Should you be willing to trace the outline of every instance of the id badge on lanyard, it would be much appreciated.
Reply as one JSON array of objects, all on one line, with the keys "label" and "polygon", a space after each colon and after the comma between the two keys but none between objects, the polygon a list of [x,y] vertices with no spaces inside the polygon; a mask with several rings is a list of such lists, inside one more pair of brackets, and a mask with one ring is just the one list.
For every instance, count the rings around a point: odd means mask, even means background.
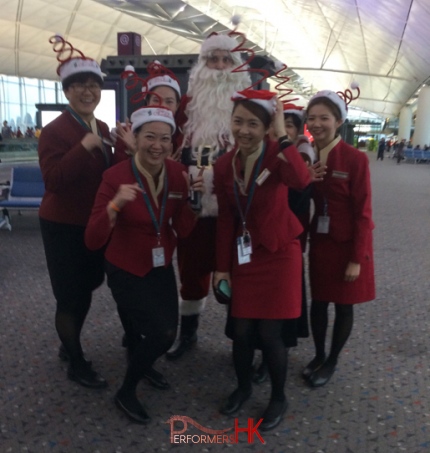
[{"label": "id badge on lanyard", "polygon": [[164,247],[160,246],[159,246],[152,249],[152,255],[153,267],[161,267],[165,266],[165,260]]},{"label": "id badge on lanyard", "polygon": [[237,242],[238,264],[240,265],[252,262],[251,261],[252,247],[249,246],[251,245],[247,245],[245,241],[244,236],[241,236],[237,238]]},{"label": "id badge on lanyard", "polygon": [[329,232],[330,218],[328,215],[328,204],[326,199],[324,199],[324,211],[323,215],[318,216],[317,230],[317,233],[324,234],[328,234]]}]

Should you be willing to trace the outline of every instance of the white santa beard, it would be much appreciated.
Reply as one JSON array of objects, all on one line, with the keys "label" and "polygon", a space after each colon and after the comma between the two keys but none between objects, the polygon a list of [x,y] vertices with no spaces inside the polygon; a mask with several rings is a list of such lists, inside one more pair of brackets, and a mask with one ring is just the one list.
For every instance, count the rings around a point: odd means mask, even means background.
[{"label": "white santa beard", "polygon": [[193,149],[203,145],[213,146],[216,150],[232,147],[234,143],[230,125],[233,103],[230,97],[237,91],[243,90],[252,83],[247,72],[232,73],[231,70],[221,70],[210,69],[199,63],[191,72],[188,94],[191,98],[186,110],[188,120],[185,126],[185,143],[189,142]]}]

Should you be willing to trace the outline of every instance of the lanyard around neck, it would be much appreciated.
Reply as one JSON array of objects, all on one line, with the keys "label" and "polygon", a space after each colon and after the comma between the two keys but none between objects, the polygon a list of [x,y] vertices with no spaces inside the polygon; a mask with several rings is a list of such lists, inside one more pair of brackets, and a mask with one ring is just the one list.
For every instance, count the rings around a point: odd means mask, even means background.
[{"label": "lanyard around neck", "polygon": [[[93,132],[92,128],[88,125],[88,123],[83,120],[82,117],[77,114],[70,106],[66,106],[66,110],[77,120],[80,125],[84,127],[87,131],[93,133]],[[108,155],[107,151],[103,142],[103,137],[98,127],[97,128],[97,133],[100,138],[101,138],[102,142],[102,150],[105,162],[106,169],[107,168],[109,168],[110,164]]]},{"label": "lanyard around neck", "polygon": [[157,221],[153,208],[148,195],[145,189],[137,168],[134,158],[131,159],[133,173],[139,185],[143,192],[142,193],[144,200],[152,220],[155,229],[157,234],[158,243],[160,246],[161,240],[161,227],[162,225],[167,201],[168,187],[167,171],[165,168],[164,175],[164,183],[163,190],[164,190],[159,220]]},{"label": "lanyard around neck", "polygon": [[248,194],[246,207],[244,212],[243,212],[239,196],[239,188],[236,179],[234,179],[234,191],[236,202],[240,215],[242,222],[243,227],[243,231],[246,232],[246,218],[250,208],[255,190],[256,186],[256,181],[260,172],[261,164],[262,166],[262,161],[264,157],[266,144],[264,142],[262,151],[259,157],[252,176],[251,185],[250,189]]}]

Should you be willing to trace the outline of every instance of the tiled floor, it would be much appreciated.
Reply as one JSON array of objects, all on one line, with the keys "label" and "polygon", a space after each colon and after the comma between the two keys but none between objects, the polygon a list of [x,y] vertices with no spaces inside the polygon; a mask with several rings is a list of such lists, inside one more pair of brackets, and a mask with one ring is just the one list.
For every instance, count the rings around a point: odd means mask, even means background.
[{"label": "tiled floor", "polygon": [[[397,164],[389,159],[375,163],[375,155],[370,155],[374,195],[375,253],[377,280],[377,298],[374,302],[355,307],[355,327],[334,376],[325,388],[309,389],[300,378],[300,370],[312,356],[312,339],[301,340],[298,347],[290,351],[290,364],[287,388],[290,405],[285,421],[275,431],[263,435],[264,446],[257,437],[250,445],[245,434],[239,434],[239,444],[171,444],[168,419],[175,415],[187,416],[206,428],[218,430],[234,427],[234,418],[222,417],[217,411],[220,402],[235,386],[230,343],[223,334],[224,308],[211,299],[202,320],[198,345],[189,355],[174,363],[160,359],[157,368],[164,373],[172,385],[170,391],[159,391],[142,382],[140,395],[153,419],[152,425],[143,427],[130,423],[114,406],[113,397],[125,370],[125,353],[121,346],[121,328],[109,290],[104,286],[97,291],[83,334],[85,353],[109,382],[108,390],[91,391],[66,379],[66,365],[57,359],[58,341],[53,324],[54,304],[47,273],[36,213],[12,215],[13,231],[0,231],[0,452],[33,452],[135,453],[206,451],[325,453],[414,453],[430,451],[429,359],[430,185],[430,165]],[[238,414],[239,427],[246,426],[248,417],[258,417],[264,408],[270,393],[269,383],[254,387],[254,394]],[[185,434],[198,435],[203,433],[189,424]],[[0,177],[7,171],[0,164]]]}]

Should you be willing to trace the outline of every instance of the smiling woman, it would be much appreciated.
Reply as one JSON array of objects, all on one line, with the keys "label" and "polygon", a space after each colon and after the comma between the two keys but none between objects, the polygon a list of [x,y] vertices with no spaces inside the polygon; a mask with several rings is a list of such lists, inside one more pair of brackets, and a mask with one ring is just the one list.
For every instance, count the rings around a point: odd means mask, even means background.
[{"label": "smiling woman", "polygon": [[67,108],[60,116],[44,127],[40,136],[38,149],[41,168],[46,189],[39,212],[42,235],[47,263],[54,295],[57,302],[55,325],[62,344],[59,355],[63,360],[69,360],[68,378],[86,387],[97,388],[106,387],[107,382],[91,368],[91,362],[85,360],[80,341],[80,334],[91,303],[92,293],[104,280],[103,251],[89,251],[84,242],[84,233],[98,187],[105,169],[111,165],[112,152],[102,141],[110,138],[108,126],[94,117],[94,111],[100,101],[103,78],[99,65],[60,37],[56,36],[50,39],[60,63],[57,71],[61,79],[65,95],[69,102]]},{"label": "smiling woman", "polygon": [[[259,427],[260,431],[274,429],[282,420],[287,407],[287,402],[284,392],[287,368],[287,362],[282,333],[284,320],[298,318],[301,310],[301,249],[297,237],[301,231],[300,224],[288,207],[288,185],[303,190],[313,179],[298,151],[286,135],[282,105],[276,98],[276,93],[260,90],[244,90],[235,94],[231,125],[236,144],[234,149],[220,157],[215,166],[215,187],[219,208],[217,227],[217,271],[214,276],[214,288],[223,282],[232,288],[231,313],[233,320],[233,355],[238,384],[237,388],[227,399],[219,411],[228,416],[239,410],[251,394],[252,361],[256,340],[261,340],[263,355],[268,364],[272,386],[270,402],[262,416],[264,420]],[[267,135],[271,121],[279,142],[269,140]]]},{"label": "smiling woman", "polygon": [[[193,229],[196,217],[188,202],[189,187],[188,176],[183,165],[166,157],[171,153],[172,135],[176,128],[172,111],[167,108],[158,106],[149,106],[137,110],[131,116],[136,152],[132,158],[113,167],[104,173],[85,236],[87,246],[93,251],[106,246],[105,256],[108,284],[111,289],[126,336],[129,359],[127,371],[122,385],[116,395],[115,401],[118,408],[134,421],[141,424],[149,422],[150,418],[137,398],[136,389],[140,380],[145,377],[151,385],[160,389],[170,388],[167,379],[153,368],[155,361],[170,348],[175,338],[178,319],[178,298],[172,259],[177,239],[187,236]],[[192,190],[202,190],[202,177],[195,179]]]}]

